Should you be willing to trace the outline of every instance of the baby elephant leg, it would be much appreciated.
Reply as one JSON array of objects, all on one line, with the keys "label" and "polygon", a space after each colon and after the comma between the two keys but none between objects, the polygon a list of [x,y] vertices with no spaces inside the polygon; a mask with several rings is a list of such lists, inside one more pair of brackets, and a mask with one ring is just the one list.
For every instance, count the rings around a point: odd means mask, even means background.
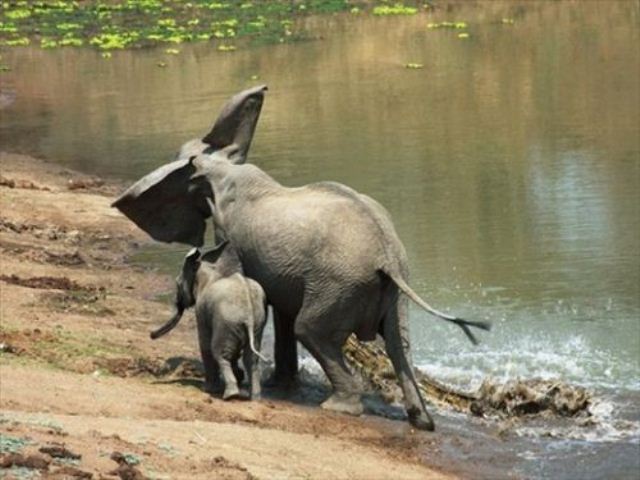
[{"label": "baby elephant leg", "polygon": [[238,386],[233,370],[232,366],[232,362],[224,358],[220,354],[216,358],[219,365],[221,373],[224,379],[225,383],[225,387],[223,395],[223,400],[228,400],[233,398],[237,398],[240,396],[240,392]]},{"label": "baby elephant leg", "polygon": [[259,365],[259,359],[257,355],[252,352],[250,348],[246,347],[243,353],[243,362],[249,381],[249,385],[250,391],[249,396],[252,400],[261,398],[260,372]]},{"label": "baby elephant leg", "polygon": [[198,330],[199,344],[201,356],[205,373],[205,381],[204,390],[209,393],[218,393],[222,391],[222,384],[220,381],[220,375],[218,365],[213,356],[211,345],[211,341],[212,333],[210,328],[205,322],[201,322],[198,318]]},{"label": "baby elephant leg", "polygon": [[239,366],[237,361],[235,361],[231,363],[231,364],[234,375],[238,384],[240,385],[242,384],[244,380],[245,374],[241,368]]}]

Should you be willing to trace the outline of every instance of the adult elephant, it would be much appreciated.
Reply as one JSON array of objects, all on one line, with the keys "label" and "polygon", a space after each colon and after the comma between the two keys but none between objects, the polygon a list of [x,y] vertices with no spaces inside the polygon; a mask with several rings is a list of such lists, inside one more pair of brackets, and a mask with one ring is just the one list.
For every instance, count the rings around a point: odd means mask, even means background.
[{"label": "adult elephant", "polygon": [[157,240],[201,245],[213,201],[217,221],[223,225],[227,238],[236,248],[246,274],[262,286],[275,312],[275,378],[281,382],[291,381],[297,372],[297,340],[301,342],[320,364],[332,384],[333,394],[321,405],[325,408],[357,415],[363,411],[359,387],[345,363],[341,347],[353,331],[360,340],[373,340],[377,334],[381,334],[403,391],[406,410],[411,424],[420,429],[433,430],[434,425],[417,388],[411,360],[408,321],[408,297],[438,317],[457,323],[474,342],[468,325],[489,329],[483,322],[469,322],[437,312],[408,287],[408,264],[406,252],[385,209],[373,199],[338,183],[324,182],[293,188],[282,186],[258,167],[244,163],[260,112],[266,87],[262,86],[239,93],[228,102],[210,133],[201,140],[193,140],[183,145],[176,161],[161,167],[140,180],[125,192],[114,205]]}]

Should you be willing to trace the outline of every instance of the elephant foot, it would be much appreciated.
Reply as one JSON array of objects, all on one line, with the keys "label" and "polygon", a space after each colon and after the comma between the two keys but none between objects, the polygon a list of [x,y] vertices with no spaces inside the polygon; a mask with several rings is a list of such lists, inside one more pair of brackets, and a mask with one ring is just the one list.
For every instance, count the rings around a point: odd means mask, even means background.
[{"label": "elephant foot", "polygon": [[434,423],[432,419],[428,413],[424,410],[416,408],[412,408],[407,411],[409,423],[417,429],[421,430],[430,431],[434,431],[435,427]]},{"label": "elephant foot", "polygon": [[224,392],[223,396],[223,400],[241,399],[242,398],[242,394],[240,390],[236,387],[227,387]]},{"label": "elephant foot", "polygon": [[206,381],[202,389],[206,392],[210,394],[215,395],[222,393],[224,390],[224,384],[221,382],[217,382],[211,383]]},{"label": "elephant foot", "polygon": [[263,387],[270,389],[275,389],[279,390],[288,391],[296,389],[299,385],[297,375],[289,376],[278,375],[274,373],[263,383]]},{"label": "elephant foot", "polygon": [[351,415],[358,416],[362,414],[364,409],[361,400],[360,394],[349,394],[347,395],[334,393],[325,401],[321,404],[321,408]]}]

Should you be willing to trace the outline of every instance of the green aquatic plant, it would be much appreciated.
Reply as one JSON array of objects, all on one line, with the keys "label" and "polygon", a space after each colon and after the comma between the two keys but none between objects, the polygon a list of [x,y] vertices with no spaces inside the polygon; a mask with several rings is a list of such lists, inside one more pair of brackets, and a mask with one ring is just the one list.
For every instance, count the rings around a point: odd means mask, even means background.
[{"label": "green aquatic plant", "polygon": [[32,14],[30,10],[24,9],[18,9],[14,10],[10,10],[4,13],[5,17],[13,20],[20,19],[24,19],[30,17]]},{"label": "green aquatic plant", "polygon": [[14,23],[13,24],[0,22],[0,33],[17,33],[18,30]]},{"label": "green aquatic plant", "polygon": [[456,35],[461,39],[465,39],[470,37],[469,33],[463,32]]},{"label": "green aquatic plant", "polygon": [[469,26],[465,21],[452,22],[444,21],[446,22],[434,23],[428,23],[427,26],[428,29],[438,29],[442,28],[455,29],[465,29]]},{"label": "green aquatic plant", "polygon": [[88,46],[105,51],[170,43],[177,44],[194,41],[210,41],[224,43],[226,39],[243,37],[249,41],[237,45],[261,43],[287,42],[309,38],[302,28],[294,27],[296,19],[308,15],[334,12],[371,13],[375,15],[411,15],[419,10],[400,1],[375,0],[368,2],[357,0],[272,0],[268,1],[244,0],[212,1],[204,0],[58,0],[15,1],[0,0],[0,46],[26,46],[26,38],[46,48],[69,46]]},{"label": "green aquatic plant", "polygon": [[413,7],[408,7],[401,3],[397,3],[391,6],[389,5],[383,5],[377,6],[373,8],[373,15],[379,16],[396,15],[413,15],[417,13],[417,8]]},{"label": "green aquatic plant", "polygon": [[75,23],[61,23],[56,25],[56,29],[64,31],[75,30],[82,28],[81,24]]},{"label": "green aquatic plant", "polygon": [[166,27],[172,27],[176,26],[176,20],[171,18],[167,19],[161,19],[157,21],[157,23],[159,26]]},{"label": "green aquatic plant", "polygon": [[226,3],[217,3],[213,2],[207,5],[207,7],[211,10],[215,10],[226,9],[230,8],[230,4]]},{"label": "green aquatic plant", "polygon": [[236,50],[236,46],[232,45],[222,44],[217,47],[218,52],[219,51],[226,52],[231,52]]},{"label": "green aquatic plant", "polygon": [[46,49],[54,48],[58,46],[58,42],[55,40],[50,38],[44,37],[42,37],[40,43],[41,48]]},{"label": "green aquatic plant", "polygon": [[65,37],[58,42],[60,46],[66,46],[81,47],[84,43],[83,39],[72,37]]},{"label": "green aquatic plant", "polygon": [[102,50],[106,50],[123,49],[137,40],[140,35],[136,32],[118,32],[114,33],[103,33],[93,37],[90,39],[89,43],[96,46]]},{"label": "green aquatic plant", "polygon": [[506,24],[511,25],[515,23],[515,20],[512,18],[502,18],[501,21],[502,24]]},{"label": "green aquatic plant", "polygon": [[227,38],[232,38],[236,36],[236,34],[235,30],[229,28],[225,30],[215,30],[213,33],[213,37],[220,39]]},{"label": "green aquatic plant", "polygon": [[166,54],[177,55],[180,53],[180,50],[171,48],[167,49],[165,51]]},{"label": "green aquatic plant", "polygon": [[15,38],[4,40],[0,40],[0,46],[28,46],[30,43],[30,39],[26,37],[17,37],[19,38]]},{"label": "green aquatic plant", "polygon": [[403,66],[407,69],[420,69],[424,68],[424,65],[420,63],[407,63]]}]

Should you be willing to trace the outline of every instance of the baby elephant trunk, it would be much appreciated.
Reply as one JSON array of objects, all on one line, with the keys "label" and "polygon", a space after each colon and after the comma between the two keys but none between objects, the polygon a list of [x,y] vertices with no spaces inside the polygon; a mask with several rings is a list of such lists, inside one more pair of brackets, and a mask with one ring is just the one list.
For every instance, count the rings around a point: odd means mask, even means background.
[{"label": "baby elephant trunk", "polygon": [[150,333],[150,338],[154,340],[164,335],[176,327],[180,320],[184,311],[184,309],[179,306],[176,306],[176,310],[174,314],[171,319],[159,328],[155,330]]}]

